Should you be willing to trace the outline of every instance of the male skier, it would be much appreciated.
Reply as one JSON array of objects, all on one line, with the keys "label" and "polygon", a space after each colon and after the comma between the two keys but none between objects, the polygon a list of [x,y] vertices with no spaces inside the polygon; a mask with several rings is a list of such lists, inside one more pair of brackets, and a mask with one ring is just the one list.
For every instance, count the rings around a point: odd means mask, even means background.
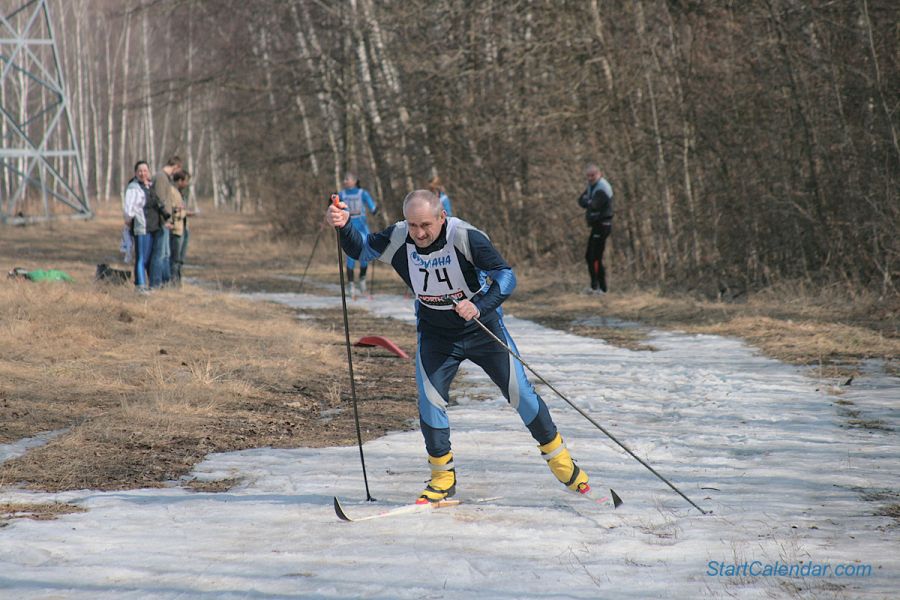
[{"label": "male skier", "polygon": [[553,421],[546,405],[526,377],[522,365],[477,325],[475,317],[512,349],[516,347],[503,322],[500,305],[513,292],[516,282],[514,273],[484,233],[458,218],[447,217],[438,197],[429,190],[415,190],[403,202],[404,219],[380,232],[365,236],[348,223],[350,216],[343,202],[330,206],[325,219],[339,229],[341,244],[347,255],[362,260],[380,260],[391,265],[415,294],[418,340],[416,363],[420,425],[428,455],[431,479],[418,499],[418,503],[437,502],[455,494],[456,476],[450,442],[450,429],[447,411],[450,385],[462,360],[469,359],[484,369],[518,413],[533,437],[556,478],[570,489],[582,493],[589,493],[588,475],[575,464]]}]

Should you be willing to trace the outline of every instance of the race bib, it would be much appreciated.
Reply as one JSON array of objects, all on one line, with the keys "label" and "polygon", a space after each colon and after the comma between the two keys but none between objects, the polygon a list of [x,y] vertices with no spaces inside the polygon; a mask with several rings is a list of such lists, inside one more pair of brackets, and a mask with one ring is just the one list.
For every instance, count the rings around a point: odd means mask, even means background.
[{"label": "race bib", "polygon": [[358,216],[362,215],[363,207],[362,192],[361,190],[353,194],[345,191],[341,200],[347,205],[347,209],[352,217]]},{"label": "race bib", "polygon": [[418,250],[414,243],[407,242],[406,246],[410,281],[417,298],[422,305],[438,310],[452,310],[454,306],[453,300],[459,301],[472,298],[479,290],[471,290],[466,282],[453,242],[455,231],[456,219],[449,218],[446,236],[447,242],[442,249],[423,256],[419,255]]}]

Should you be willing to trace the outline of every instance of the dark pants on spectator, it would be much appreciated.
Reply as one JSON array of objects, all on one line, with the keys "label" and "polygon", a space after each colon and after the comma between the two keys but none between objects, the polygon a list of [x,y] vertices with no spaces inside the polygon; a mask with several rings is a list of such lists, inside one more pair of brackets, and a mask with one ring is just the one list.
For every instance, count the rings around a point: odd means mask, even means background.
[{"label": "dark pants on spectator", "polygon": [[171,278],[169,254],[170,254],[170,232],[168,228],[161,227],[154,235],[153,249],[150,262],[150,267],[149,271],[151,288],[157,288],[169,282]]},{"label": "dark pants on spectator", "polygon": [[603,261],[603,257],[606,241],[611,231],[611,221],[604,221],[593,226],[591,232],[588,242],[585,258],[589,269],[591,281],[591,289],[596,290],[598,289],[607,292],[606,273]]},{"label": "dark pants on spectator", "polygon": [[171,281],[177,285],[181,286],[182,269],[187,249],[189,237],[189,232],[186,226],[182,235],[170,235],[170,249]]}]

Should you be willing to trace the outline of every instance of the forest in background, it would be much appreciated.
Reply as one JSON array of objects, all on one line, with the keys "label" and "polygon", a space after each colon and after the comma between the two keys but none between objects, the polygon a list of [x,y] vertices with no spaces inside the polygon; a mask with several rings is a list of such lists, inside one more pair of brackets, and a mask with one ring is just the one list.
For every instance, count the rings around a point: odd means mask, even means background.
[{"label": "forest in background", "polygon": [[[381,225],[399,218],[402,197],[437,174],[444,180],[458,215],[488,232],[511,262],[551,266],[581,261],[587,230],[575,199],[584,188],[584,164],[598,162],[614,188],[616,213],[608,253],[617,279],[678,289],[764,286],[790,279],[896,295],[900,264],[900,118],[900,62],[897,3],[885,0],[770,0],[701,2],[692,0],[252,0],[50,0],[51,10],[92,202],[116,202],[139,157],[158,167],[170,154],[180,154],[195,177],[195,193],[234,210],[266,212],[284,235],[315,234],[326,199],[348,169],[355,171],[383,208]],[[2,0],[6,12],[25,2]]]}]

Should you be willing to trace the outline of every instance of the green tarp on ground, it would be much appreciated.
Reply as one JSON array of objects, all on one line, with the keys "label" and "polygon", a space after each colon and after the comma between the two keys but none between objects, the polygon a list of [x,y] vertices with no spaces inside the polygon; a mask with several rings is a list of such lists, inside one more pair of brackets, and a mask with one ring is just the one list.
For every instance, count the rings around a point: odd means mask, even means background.
[{"label": "green tarp on ground", "polygon": [[46,269],[44,270],[34,270],[23,273],[19,272],[15,275],[23,276],[32,281],[63,281],[70,282],[74,280],[69,274],[63,271],[55,269]]}]

